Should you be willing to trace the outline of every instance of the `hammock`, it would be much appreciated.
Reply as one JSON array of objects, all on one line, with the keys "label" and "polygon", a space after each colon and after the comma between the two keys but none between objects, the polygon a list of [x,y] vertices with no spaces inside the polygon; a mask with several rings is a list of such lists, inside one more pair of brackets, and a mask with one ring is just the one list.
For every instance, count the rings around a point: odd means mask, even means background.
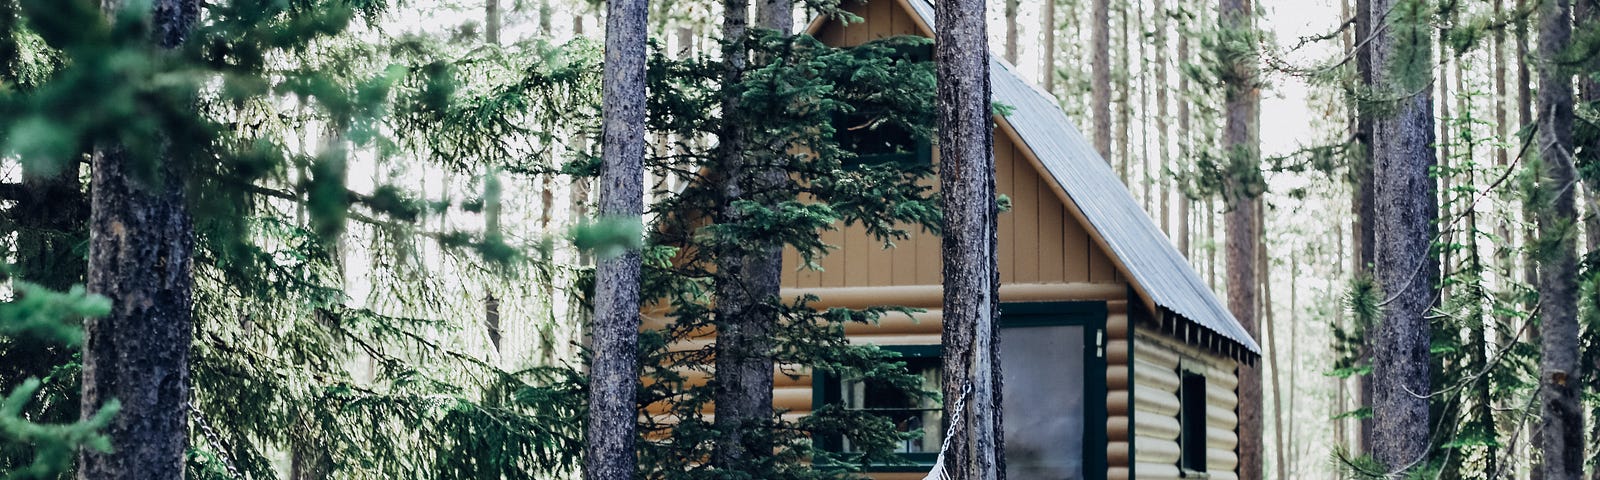
[{"label": "hammock", "polygon": [[958,398],[953,413],[953,418],[941,445],[940,451],[930,472],[922,480],[950,480],[950,477],[944,466],[945,456],[950,443],[962,418],[962,413],[965,399],[973,386],[969,383],[964,386],[961,394]]}]

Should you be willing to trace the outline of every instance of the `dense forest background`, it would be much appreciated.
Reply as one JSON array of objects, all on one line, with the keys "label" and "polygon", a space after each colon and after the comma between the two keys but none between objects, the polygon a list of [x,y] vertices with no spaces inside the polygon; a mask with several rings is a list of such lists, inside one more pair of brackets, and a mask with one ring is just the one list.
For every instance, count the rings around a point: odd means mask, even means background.
[{"label": "dense forest background", "polygon": [[[758,220],[800,227],[721,231],[710,241],[687,233],[682,212],[707,209],[694,175],[713,161],[728,118],[715,117],[727,38],[723,2],[677,0],[650,3],[645,223],[596,219],[602,131],[601,90],[606,5],[558,0],[212,2],[190,16],[187,38],[152,48],[166,24],[136,15],[106,16],[90,1],[0,0],[0,197],[8,299],[0,313],[0,478],[54,478],[74,471],[77,448],[107,450],[103,431],[118,406],[98,401],[100,415],[82,412],[84,318],[124,319],[123,305],[86,293],[91,237],[135,237],[161,223],[114,226],[91,214],[90,186],[106,171],[161,187],[127,197],[153,213],[187,207],[186,234],[122,269],[165,272],[169,262],[192,262],[191,301],[192,325],[119,338],[126,345],[188,337],[183,451],[190,478],[566,478],[581,470],[595,260],[642,249],[646,293],[679,301],[715,287],[712,273],[682,271],[671,260],[682,252],[717,251],[756,231],[821,255],[827,248],[799,229],[850,219],[877,226],[885,240],[899,234],[891,224],[935,225],[940,217],[916,182],[930,171],[867,171],[880,190],[823,192],[840,208]],[[1600,461],[1600,269],[1600,156],[1600,4],[1573,0],[1564,33],[1544,23],[1565,0],[1394,0],[1388,18],[1372,19],[1369,0],[1261,0],[1238,25],[1219,21],[1218,4],[1196,0],[1000,0],[988,4],[989,46],[1056,99],[1220,297],[1252,291],[1261,345],[1263,478],[1366,478],[1385,470],[1371,459],[1373,341],[1390,297],[1373,273],[1381,227],[1374,210],[1372,122],[1407,110],[1400,99],[1427,97],[1432,221],[1428,246],[1427,334],[1427,476],[1434,478],[1536,478],[1541,461],[1541,312],[1541,274],[1575,267],[1577,379],[1586,426],[1573,446],[1591,473]],[[929,135],[932,68],[895,59],[893,41],[874,52],[844,57],[770,32],[752,35],[758,50],[785,44],[808,60],[749,69],[750,83],[802,74],[833,82],[867,66],[882,74],[853,89],[816,88],[782,94],[830,105],[860,102],[873,87],[896,93],[879,108],[922,135]],[[833,353],[824,331],[843,319],[817,314],[774,338],[810,338],[791,349],[796,358],[889,378],[878,352]],[[682,459],[725,454],[706,439],[641,453],[649,478],[696,478]],[[791,144],[829,111],[776,117],[751,143]],[[1227,136],[1231,98],[1253,95],[1249,155]],[[1253,251],[1253,282],[1230,281],[1230,247]],[[850,430],[845,418],[795,423],[795,432]],[[838,5],[807,1],[793,7],[795,26]],[[1564,141],[1540,121],[1563,104],[1568,108]],[[1551,151],[1567,159],[1575,176],[1551,182]],[[790,166],[790,172],[833,179],[825,165]],[[688,439],[692,425],[645,425]],[[1541,218],[1565,199],[1578,216]],[[776,464],[765,478],[811,478]],[[861,438],[887,442],[892,435],[866,424]],[[1387,64],[1362,52],[1386,40]],[[775,446],[800,442],[801,434],[772,434]],[[641,337],[647,354],[671,339]],[[1374,70],[1401,90],[1373,87]],[[1562,256],[1561,237],[1576,244],[1576,255]],[[1252,203],[1253,218],[1237,218],[1241,202]],[[749,87],[759,101],[779,94]],[[776,455],[798,464],[799,450]]]}]

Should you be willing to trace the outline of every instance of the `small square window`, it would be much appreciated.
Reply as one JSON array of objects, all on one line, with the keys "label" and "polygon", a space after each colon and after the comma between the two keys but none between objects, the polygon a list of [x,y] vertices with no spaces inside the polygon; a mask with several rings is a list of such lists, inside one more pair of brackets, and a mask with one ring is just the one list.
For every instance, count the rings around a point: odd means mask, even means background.
[{"label": "small square window", "polygon": [[1206,412],[1207,404],[1206,381],[1203,375],[1189,371],[1182,371],[1179,393],[1181,406],[1179,414],[1180,428],[1179,442],[1180,446],[1180,468],[1186,471],[1197,472],[1206,472],[1207,425]]}]

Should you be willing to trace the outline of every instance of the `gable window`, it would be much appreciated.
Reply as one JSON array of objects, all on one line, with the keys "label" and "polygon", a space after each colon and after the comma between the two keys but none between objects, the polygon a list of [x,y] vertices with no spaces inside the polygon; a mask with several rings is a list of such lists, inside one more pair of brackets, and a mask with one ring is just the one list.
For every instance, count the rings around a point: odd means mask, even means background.
[{"label": "gable window", "polygon": [[1180,426],[1179,442],[1180,450],[1179,468],[1186,472],[1206,472],[1206,432],[1207,426],[1206,411],[1207,405],[1206,380],[1203,374],[1184,368],[1180,373],[1181,379],[1179,392],[1180,402],[1179,420]]},{"label": "gable window", "polygon": [[[848,113],[836,115],[833,120],[835,140],[843,150],[853,153],[853,157],[844,161],[844,167],[851,168],[867,165],[893,164],[907,166],[932,166],[931,140],[924,138],[919,138],[904,126],[887,120],[888,113],[881,106],[868,103],[855,105],[855,110]],[[932,43],[917,44],[892,44],[893,56],[904,62],[923,62],[932,60]]]}]

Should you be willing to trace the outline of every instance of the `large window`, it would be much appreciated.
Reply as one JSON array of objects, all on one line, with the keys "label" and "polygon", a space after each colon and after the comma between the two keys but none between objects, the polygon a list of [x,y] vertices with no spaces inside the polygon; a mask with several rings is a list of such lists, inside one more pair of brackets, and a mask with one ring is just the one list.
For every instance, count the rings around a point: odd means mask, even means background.
[{"label": "large window", "polygon": [[1179,422],[1180,468],[1185,471],[1196,472],[1206,472],[1206,414],[1207,398],[1205,377],[1199,373],[1184,369],[1180,371],[1181,379],[1179,392],[1180,402]]},{"label": "large window", "polygon": [[[1004,373],[1003,398],[1007,478],[1038,480],[1105,479],[1106,468],[1104,327],[1105,305],[1097,302],[1007,304],[1002,307],[1001,360]],[[818,401],[840,403],[848,408],[872,411],[886,416],[903,432],[921,432],[896,448],[908,462],[901,466],[881,466],[874,470],[925,471],[937,455],[947,423],[940,404],[933,399],[907,394],[885,385],[818,376],[816,382]],[[938,346],[883,347],[901,353],[909,371],[921,378],[923,390],[939,391],[941,359]],[[819,439],[818,446],[837,451],[853,451],[847,440]]]}]

